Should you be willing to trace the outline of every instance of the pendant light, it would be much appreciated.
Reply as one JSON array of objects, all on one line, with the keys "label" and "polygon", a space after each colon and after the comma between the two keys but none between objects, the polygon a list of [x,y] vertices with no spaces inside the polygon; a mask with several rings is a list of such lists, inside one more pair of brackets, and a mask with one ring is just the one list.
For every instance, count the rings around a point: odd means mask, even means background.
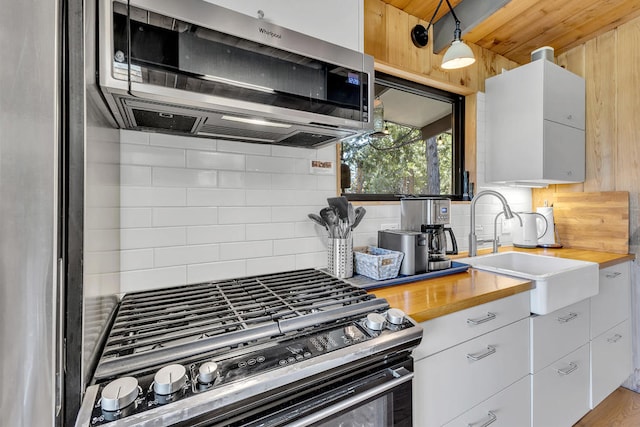
[{"label": "pendant light", "polygon": [[[469,46],[464,43],[461,39],[461,34],[460,23],[449,1],[445,0],[454,19],[456,27],[454,33],[454,39],[451,45],[445,53],[442,61],[441,68],[449,70],[462,68],[471,65],[476,61],[473,53]],[[433,21],[441,5],[443,0],[440,0],[426,29],[421,25],[416,25],[411,31],[411,37],[415,46],[420,48],[426,46],[428,42],[428,30],[433,25]]]}]

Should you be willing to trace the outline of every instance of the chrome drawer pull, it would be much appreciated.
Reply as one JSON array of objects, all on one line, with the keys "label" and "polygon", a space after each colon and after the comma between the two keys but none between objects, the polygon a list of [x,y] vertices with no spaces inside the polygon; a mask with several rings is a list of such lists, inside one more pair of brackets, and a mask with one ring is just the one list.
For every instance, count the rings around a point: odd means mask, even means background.
[{"label": "chrome drawer pull", "polygon": [[489,345],[488,347],[487,345],[487,351],[479,353],[473,354],[467,354],[467,358],[473,361],[477,361],[496,353],[496,348],[493,346]]},{"label": "chrome drawer pull", "polygon": [[497,417],[494,412],[490,411],[488,411],[488,419],[485,421],[480,421],[476,423],[470,423],[469,422],[468,427],[486,427],[493,423],[497,420]]},{"label": "chrome drawer pull", "polygon": [[610,272],[605,274],[605,277],[611,279],[615,278],[622,274],[621,272]]},{"label": "chrome drawer pull", "polygon": [[611,343],[615,343],[619,341],[622,337],[622,335],[618,334],[616,334],[612,337],[607,339],[607,341]]},{"label": "chrome drawer pull", "polygon": [[571,362],[567,368],[560,369],[556,369],[559,375],[567,375],[573,372],[578,369],[578,365],[572,362]]},{"label": "chrome drawer pull", "polygon": [[496,314],[491,312],[487,312],[487,315],[479,318],[473,319],[467,319],[467,324],[477,325],[493,320],[496,318]]},{"label": "chrome drawer pull", "polygon": [[557,320],[562,323],[566,323],[578,317],[578,314],[573,312],[570,312],[567,316],[561,317],[563,316],[557,317]]}]

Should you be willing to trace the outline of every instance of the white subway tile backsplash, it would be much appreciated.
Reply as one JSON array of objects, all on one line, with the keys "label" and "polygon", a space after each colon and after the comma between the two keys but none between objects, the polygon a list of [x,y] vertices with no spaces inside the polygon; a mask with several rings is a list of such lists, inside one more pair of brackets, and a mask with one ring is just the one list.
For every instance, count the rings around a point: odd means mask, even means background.
[{"label": "white subway tile backsplash", "polygon": [[132,292],[153,289],[158,289],[173,286],[186,284],[186,266],[176,266],[178,267],[158,268],[125,272],[121,272],[121,292]]},{"label": "white subway tile backsplash", "polygon": [[[295,222],[294,236],[290,236],[291,237],[311,237],[315,236],[322,237],[327,235],[327,230],[309,219],[309,220],[302,222]],[[285,224],[278,224],[279,226]],[[289,237],[289,236],[282,236],[285,237]]]},{"label": "white subway tile backsplash", "polygon": [[295,237],[294,223],[263,223],[261,224],[246,224],[246,235],[248,240],[272,240]]},{"label": "white subway tile backsplash", "polygon": [[247,205],[262,206],[287,206],[316,205],[322,203],[326,203],[326,198],[335,196],[335,192],[328,191],[312,190],[246,190],[246,197]]},{"label": "white subway tile backsplash", "polygon": [[144,228],[152,226],[152,208],[120,208],[120,228]]},{"label": "white subway tile backsplash", "polygon": [[84,235],[84,249],[85,253],[103,251],[115,251],[120,249],[120,238],[121,230],[116,228],[114,229],[86,229]]},{"label": "white subway tile backsplash", "polygon": [[212,244],[208,245],[177,246],[164,248],[154,248],[154,263],[155,267],[171,266],[178,265],[186,265],[212,262],[220,260],[220,246],[217,244]]},{"label": "white subway tile backsplash", "polygon": [[120,176],[120,169],[118,165],[102,163],[96,163],[91,165],[91,168],[87,168],[86,175],[86,181],[88,186],[99,185],[112,185],[116,186],[121,183]]},{"label": "white subway tile backsplash", "polygon": [[166,148],[160,147],[139,145],[127,144],[120,144],[120,162],[124,165],[138,165],[176,167],[185,167],[185,151],[181,149]]},{"label": "white subway tile backsplash", "polygon": [[244,206],[246,198],[244,189],[231,189],[187,188],[187,206]]},{"label": "white subway tile backsplash", "polygon": [[152,173],[153,176],[152,181],[153,185],[157,186],[174,187],[217,187],[217,172],[210,170],[185,169],[177,168],[166,168],[154,167]]},{"label": "white subway tile backsplash", "polygon": [[153,208],[153,226],[160,227],[165,226],[198,225],[210,225],[218,223],[218,207],[162,207],[160,208]]},{"label": "white subway tile backsplash", "polygon": [[272,222],[282,222],[311,221],[308,217],[309,212],[319,214],[319,212],[323,207],[327,206],[326,198],[322,199],[319,199],[316,204],[312,205],[273,206],[271,209],[272,213]]},{"label": "white subway tile backsplash", "polygon": [[354,234],[354,239],[353,243],[354,247],[365,246],[377,246],[377,242],[378,236],[377,232],[368,232],[356,231]]},{"label": "white subway tile backsplash", "polygon": [[84,273],[89,274],[97,274],[112,273],[121,271],[120,258],[119,251],[100,251],[98,252],[87,252],[84,257],[83,262]]},{"label": "white subway tile backsplash", "polygon": [[187,244],[191,245],[198,244],[218,243],[227,242],[234,242],[246,240],[245,225],[216,225],[212,226],[203,226],[187,227]]},{"label": "white subway tile backsplash", "polygon": [[124,186],[147,186],[151,185],[151,167],[145,166],[121,165],[119,173],[120,173],[120,184]]},{"label": "white subway tile backsplash", "polygon": [[154,260],[153,249],[140,249],[138,250],[124,250],[119,252],[119,260],[121,271],[139,270],[144,269],[149,269],[154,267]]},{"label": "white subway tile backsplash", "polygon": [[312,149],[303,148],[297,147],[279,146],[275,145],[276,146],[272,146],[272,157],[287,157],[297,159],[306,159],[315,160],[317,156],[316,150]]},{"label": "white subway tile backsplash", "polygon": [[247,275],[254,275],[274,273],[293,270],[296,269],[296,257],[292,255],[290,256],[281,256],[250,259],[246,260]]},{"label": "white subway tile backsplash", "polygon": [[295,255],[295,269],[318,268],[326,268],[327,264],[327,251],[322,251],[320,252],[298,254]]},{"label": "white subway tile backsplash", "polygon": [[249,241],[233,243],[220,243],[220,260],[234,260],[254,258],[265,257],[271,256],[273,253],[273,242],[268,240],[266,241]]},{"label": "white subway tile backsplash", "polygon": [[318,181],[317,177],[312,175],[290,174],[272,174],[272,188],[275,190],[285,190],[298,189],[316,190],[318,186]]},{"label": "white subway tile backsplash", "polygon": [[271,156],[271,146],[266,144],[246,143],[235,141],[219,140],[218,142],[217,151],[222,152],[236,153],[245,154],[251,154],[265,156]]},{"label": "white subway tile backsplash", "polygon": [[224,171],[218,171],[218,184],[219,188],[233,188],[240,189],[246,187],[246,175],[244,172]]},{"label": "white subway tile backsplash", "polygon": [[217,146],[217,141],[214,139],[195,137],[179,137],[171,135],[156,133],[150,135],[150,145],[164,147],[172,148],[191,149],[207,151],[215,151]]},{"label": "white subway tile backsplash", "polygon": [[[90,171],[87,178],[96,181],[87,197],[88,210],[93,229],[86,234],[86,247],[103,255],[87,258],[88,267],[97,272],[87,275],[92,281],[114,283],[122,271],[121,291],[139,290],[185,283],[193,283],[303,268],[326,268],[326,230],[307,219],[307,213],[317,213],[327,205],[327,198],[336,196],[336,145],[332,145],[316,150],[120,130],[120,145],[104,141],[89,153],[97,163],[111,163]],[[364,205],[368,213],[354,233],[354,246],[377,245],[377,233],[382,224],[400,224],[400,203]],[[460,250],[466,250],[469,227],[469,203],[453,203],[451,222]],[[494,216],[500,209],[499,201],[491,196],[479,200],[477,222],[484,234],[492,234]],[[531,190],[498,187],[515,210],[531,210]],[[478,157],[483,156],[485,140],[483,98],[478,97]],[[310,172],[310,160],[334,161],[335,167],[331,174],[315,174]],[[478,174],[484,173],[484,158],[478,158]],[[476,185],[476,193],[483,188],[480,176]],[[120,210],[119,219],[114,219],[114,211]],[[504,243],[510,236],[506,234],[500,237]]]},{"label": "white subway tile backsplash", "polygon": [[337,179],[334,173],[329,175],[321,175],[317,176],[317,181],[318,189],[321,190],[331,191],[335,191],[337,184]]},{"label": "white subway tile backsplash", "polygon": [[178,246],[186,244],[186,233],[184,227],[159,227],[155,228],[147,228],[125,229],[120,230],[120,244],[122,249],[156,248],[159,247]]},{"label": "white subway tile backsplash", "polygon": [[325,161],[330,161],[335,162],[337,157],[337,145],[333,144],[335,145],[330,145],[316,150],[316,160]]},{"label": "white subway tile backsplash", "polygon": [[93,207],[85,209],[85,227],[88,229],[116,229],[122,226],[119,216],[120,209],[117,207],[113,207],[97,208]]},{"label": "white subway tile backsplash", "polygon": [[91,191],[87,191],[85,194],[85,206],[89,208],[112,207],[116,207],[120,206],[120,201],[121,187],[118,185],[91,185]]},{"label": "white subway tile backsplash", "polygon": [[219,262],[200,264],[192,264],[187,266],[187,283],[195,283],[235,278],[246,276],[246,260],[240,260],[236,261]]},{"label": "white subway tile backsplash", "polygon": [[272,175],[268,173],[247,172],[245,176],[246,189],[271,189]]},{"label": "white subway tile backsplash", "polygon": [[241,171],[245,170],[245,156],[240,154],[235,154],[215,152],[195,151],[188,150],[187,153],[187,168],[204,169],[227,170],[236,170]]},{"label": "white subway tile backsplash", "polygon": [[186,205],[186,190],[182,188],[150,187],[121,187],[120,200],[121,207],[143,207],[166,206],[182,206]]},{"label": "white subway tile backsplash", "polygon": [[307,238],[282,239],[273,241],[274,255],[293,255],[301,253],[316,252],[325,250],[325,245],[320,239],[313,237]]},{"label": "white subway tile backsplash", "polygon": [[248,155],[246,158],[246,170],[252,172],[288,173],[295,173],[295,167],[296,159],[280,157],[266,157],[262,156]]},{"label": "white subway tile backsplash", "polygon": [[150,137],[151,133],[145,132],[136,131],[128,130],[120,130],[120,144],[134,144],[149,145]]},{"label": "white subway tile backsplash", "polygon": [[87,161],[90,165],[101,164],[108,164],[117,165],[120,163],[121,155],[121,145],[116,142],[110,141],[104,141],[102,142],[93,142],[91,145],[91,149],[86,151]]}]

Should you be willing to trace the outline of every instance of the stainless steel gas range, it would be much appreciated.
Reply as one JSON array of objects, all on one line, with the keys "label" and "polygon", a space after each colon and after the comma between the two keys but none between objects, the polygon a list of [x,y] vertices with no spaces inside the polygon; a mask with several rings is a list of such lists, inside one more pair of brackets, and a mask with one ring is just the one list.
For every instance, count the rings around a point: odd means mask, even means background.
[{"label": "stainless steel gas range", "polygon": [[387,302],[319,270],[309,269],[127,294],[120,301],[96,368],[92,385],[88,387],[76,422],[76,426],[183,425],[283,426],[288,425],[340,425],[343,419],[352,425],[375,426],[411,426],[411,384],[413,365],[410,353],[420,342],[423,330],[397,309],[390,308]]}]

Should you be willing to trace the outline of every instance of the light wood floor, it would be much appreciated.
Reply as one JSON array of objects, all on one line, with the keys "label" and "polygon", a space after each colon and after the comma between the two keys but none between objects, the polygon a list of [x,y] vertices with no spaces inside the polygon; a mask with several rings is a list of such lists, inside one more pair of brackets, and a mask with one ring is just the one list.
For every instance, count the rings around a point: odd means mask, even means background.
[{"label": "light wood floor", "polygon": [[620,387],[609,396],[595,408],[582,418],[574,427],[636,427],[640,426],[640,394],[636,393],[625,388]]}]

